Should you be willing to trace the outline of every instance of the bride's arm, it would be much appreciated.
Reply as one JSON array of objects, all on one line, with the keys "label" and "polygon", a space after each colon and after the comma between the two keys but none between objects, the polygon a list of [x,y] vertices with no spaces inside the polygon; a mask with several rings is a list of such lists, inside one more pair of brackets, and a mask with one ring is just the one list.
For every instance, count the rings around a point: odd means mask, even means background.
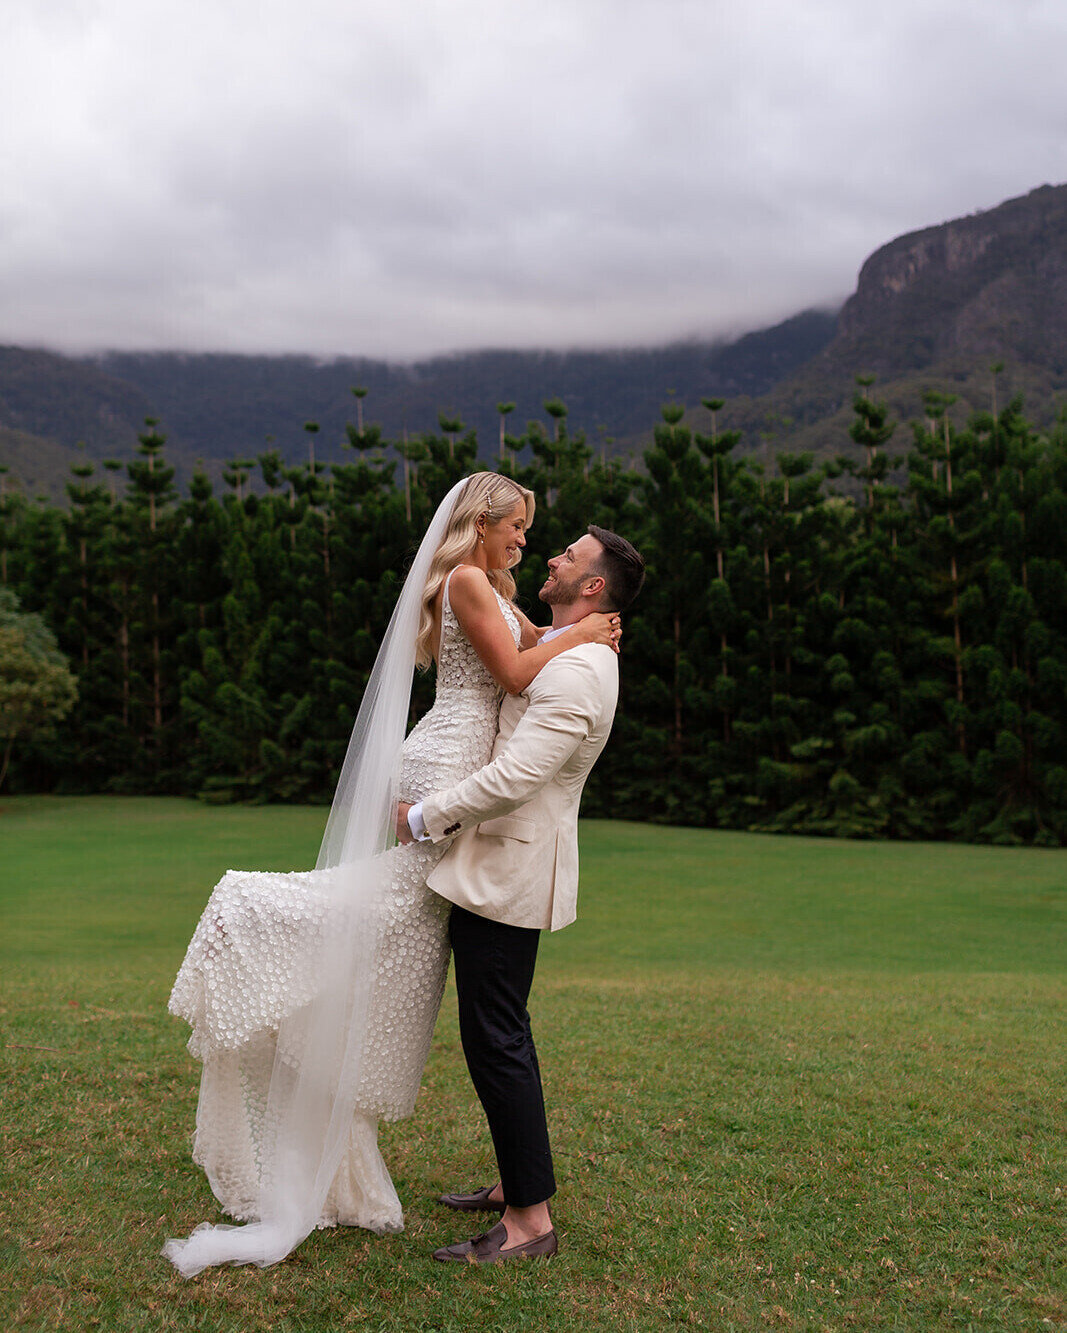
[{"label": "bride's arm", "polygon": [[543,635],[550,626],[540,627],[536,625],[517,607],[512,607],[519,621],[521,632],[521,639],[520,648],[524,650],[538,645]]},{"label": "bride's arm", "polygon": [[486,575],[474,566],[461,566],[452,574],[449,589],[449,601],[461,627],[490,673],[508,694],[519,694],[526,688],[545,664],[560,653],[581,643],[597,642],[614,647],[614,617],[593,612],[546,644],[539,644],[520,650],[516,645]]}]

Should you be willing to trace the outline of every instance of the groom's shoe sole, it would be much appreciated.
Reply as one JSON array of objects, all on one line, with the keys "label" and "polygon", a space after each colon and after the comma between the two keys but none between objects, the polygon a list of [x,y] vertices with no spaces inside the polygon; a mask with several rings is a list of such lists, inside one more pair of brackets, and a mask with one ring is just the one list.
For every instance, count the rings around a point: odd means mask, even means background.
[{"label": "groom's shoe sole", "polygon": [[530,1258],[548,1258],[558,1253],[558,1241],[554,1229],[531,1241],[508,1248],[503,1248],[508,1236],[506,1228],[502,1221],[482,1235],[438,1249],[432,1254],[435,1260],[443,1262],[454,1262],[479,1266]]},{"label": "groom's shoe sole", "polygon": [[438,1202],[454,1210],[462,1212],[471,1212],[484,1211],[502,1214],[506,1207],[505,1203],[490,1200],[489,1196],[494,1186],[481,1188],[468,1194],[444,1194],[438,1197]]}]

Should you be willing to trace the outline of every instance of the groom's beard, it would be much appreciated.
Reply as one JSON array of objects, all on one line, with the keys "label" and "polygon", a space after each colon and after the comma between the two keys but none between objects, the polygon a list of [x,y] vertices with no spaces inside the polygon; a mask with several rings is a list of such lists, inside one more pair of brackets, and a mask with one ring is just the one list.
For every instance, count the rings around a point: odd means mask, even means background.
[{"label": "groom's beard", "polygon": [[550,606],[570,606],[579,600],[582,576],[578,576],[568,582],[559,577],[550,575],[539,591],[539,600]]}]

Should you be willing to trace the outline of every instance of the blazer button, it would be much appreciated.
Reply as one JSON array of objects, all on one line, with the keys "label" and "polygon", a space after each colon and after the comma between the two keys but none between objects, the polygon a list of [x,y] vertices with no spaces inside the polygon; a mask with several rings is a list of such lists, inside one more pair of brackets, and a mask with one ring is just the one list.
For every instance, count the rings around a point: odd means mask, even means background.
[{"label": "blazer button", "polygon": [[445,836],[449,836],[460,830],[461,824],[458,822],[448,827],[444,830]]}]

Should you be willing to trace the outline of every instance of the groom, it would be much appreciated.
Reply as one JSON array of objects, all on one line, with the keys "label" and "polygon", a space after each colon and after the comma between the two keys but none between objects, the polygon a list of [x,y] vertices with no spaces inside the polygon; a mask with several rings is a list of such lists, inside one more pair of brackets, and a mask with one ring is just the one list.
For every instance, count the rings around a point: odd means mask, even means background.
[{"label": "groom", "polygon": [[[582,644],[551,659],[521,695],[503,699],[493,760],[473,776],[415,806],[399,805],[396,831],[401,842],[423,837],[438,842],[459,835],[429,877],[430,888],[453,904],[450,925],[463,1048],[470,1074],[488,1121],[500,1170],[500,1184],[468,1195],[444,1195],[441,1201],[458,1210],[502,1212],[502,1220],[484,1235],[436,1250],[435,1259],[481,1264],[554,1254],[558,1247],[547,1203],[556,1190],[540,1077],[527,1007],[541,929],[558,930],[575,920],[578,877],[577,817],[583,785],[609,734],[618,698],[617,655],[601,644]],[[621,612],[633,602],[644,580],[644,561],[629,541],[593,525],[586,534],[548,562],[549,575],[538,596],[552,609],[551,637],[594,611]]]}]

